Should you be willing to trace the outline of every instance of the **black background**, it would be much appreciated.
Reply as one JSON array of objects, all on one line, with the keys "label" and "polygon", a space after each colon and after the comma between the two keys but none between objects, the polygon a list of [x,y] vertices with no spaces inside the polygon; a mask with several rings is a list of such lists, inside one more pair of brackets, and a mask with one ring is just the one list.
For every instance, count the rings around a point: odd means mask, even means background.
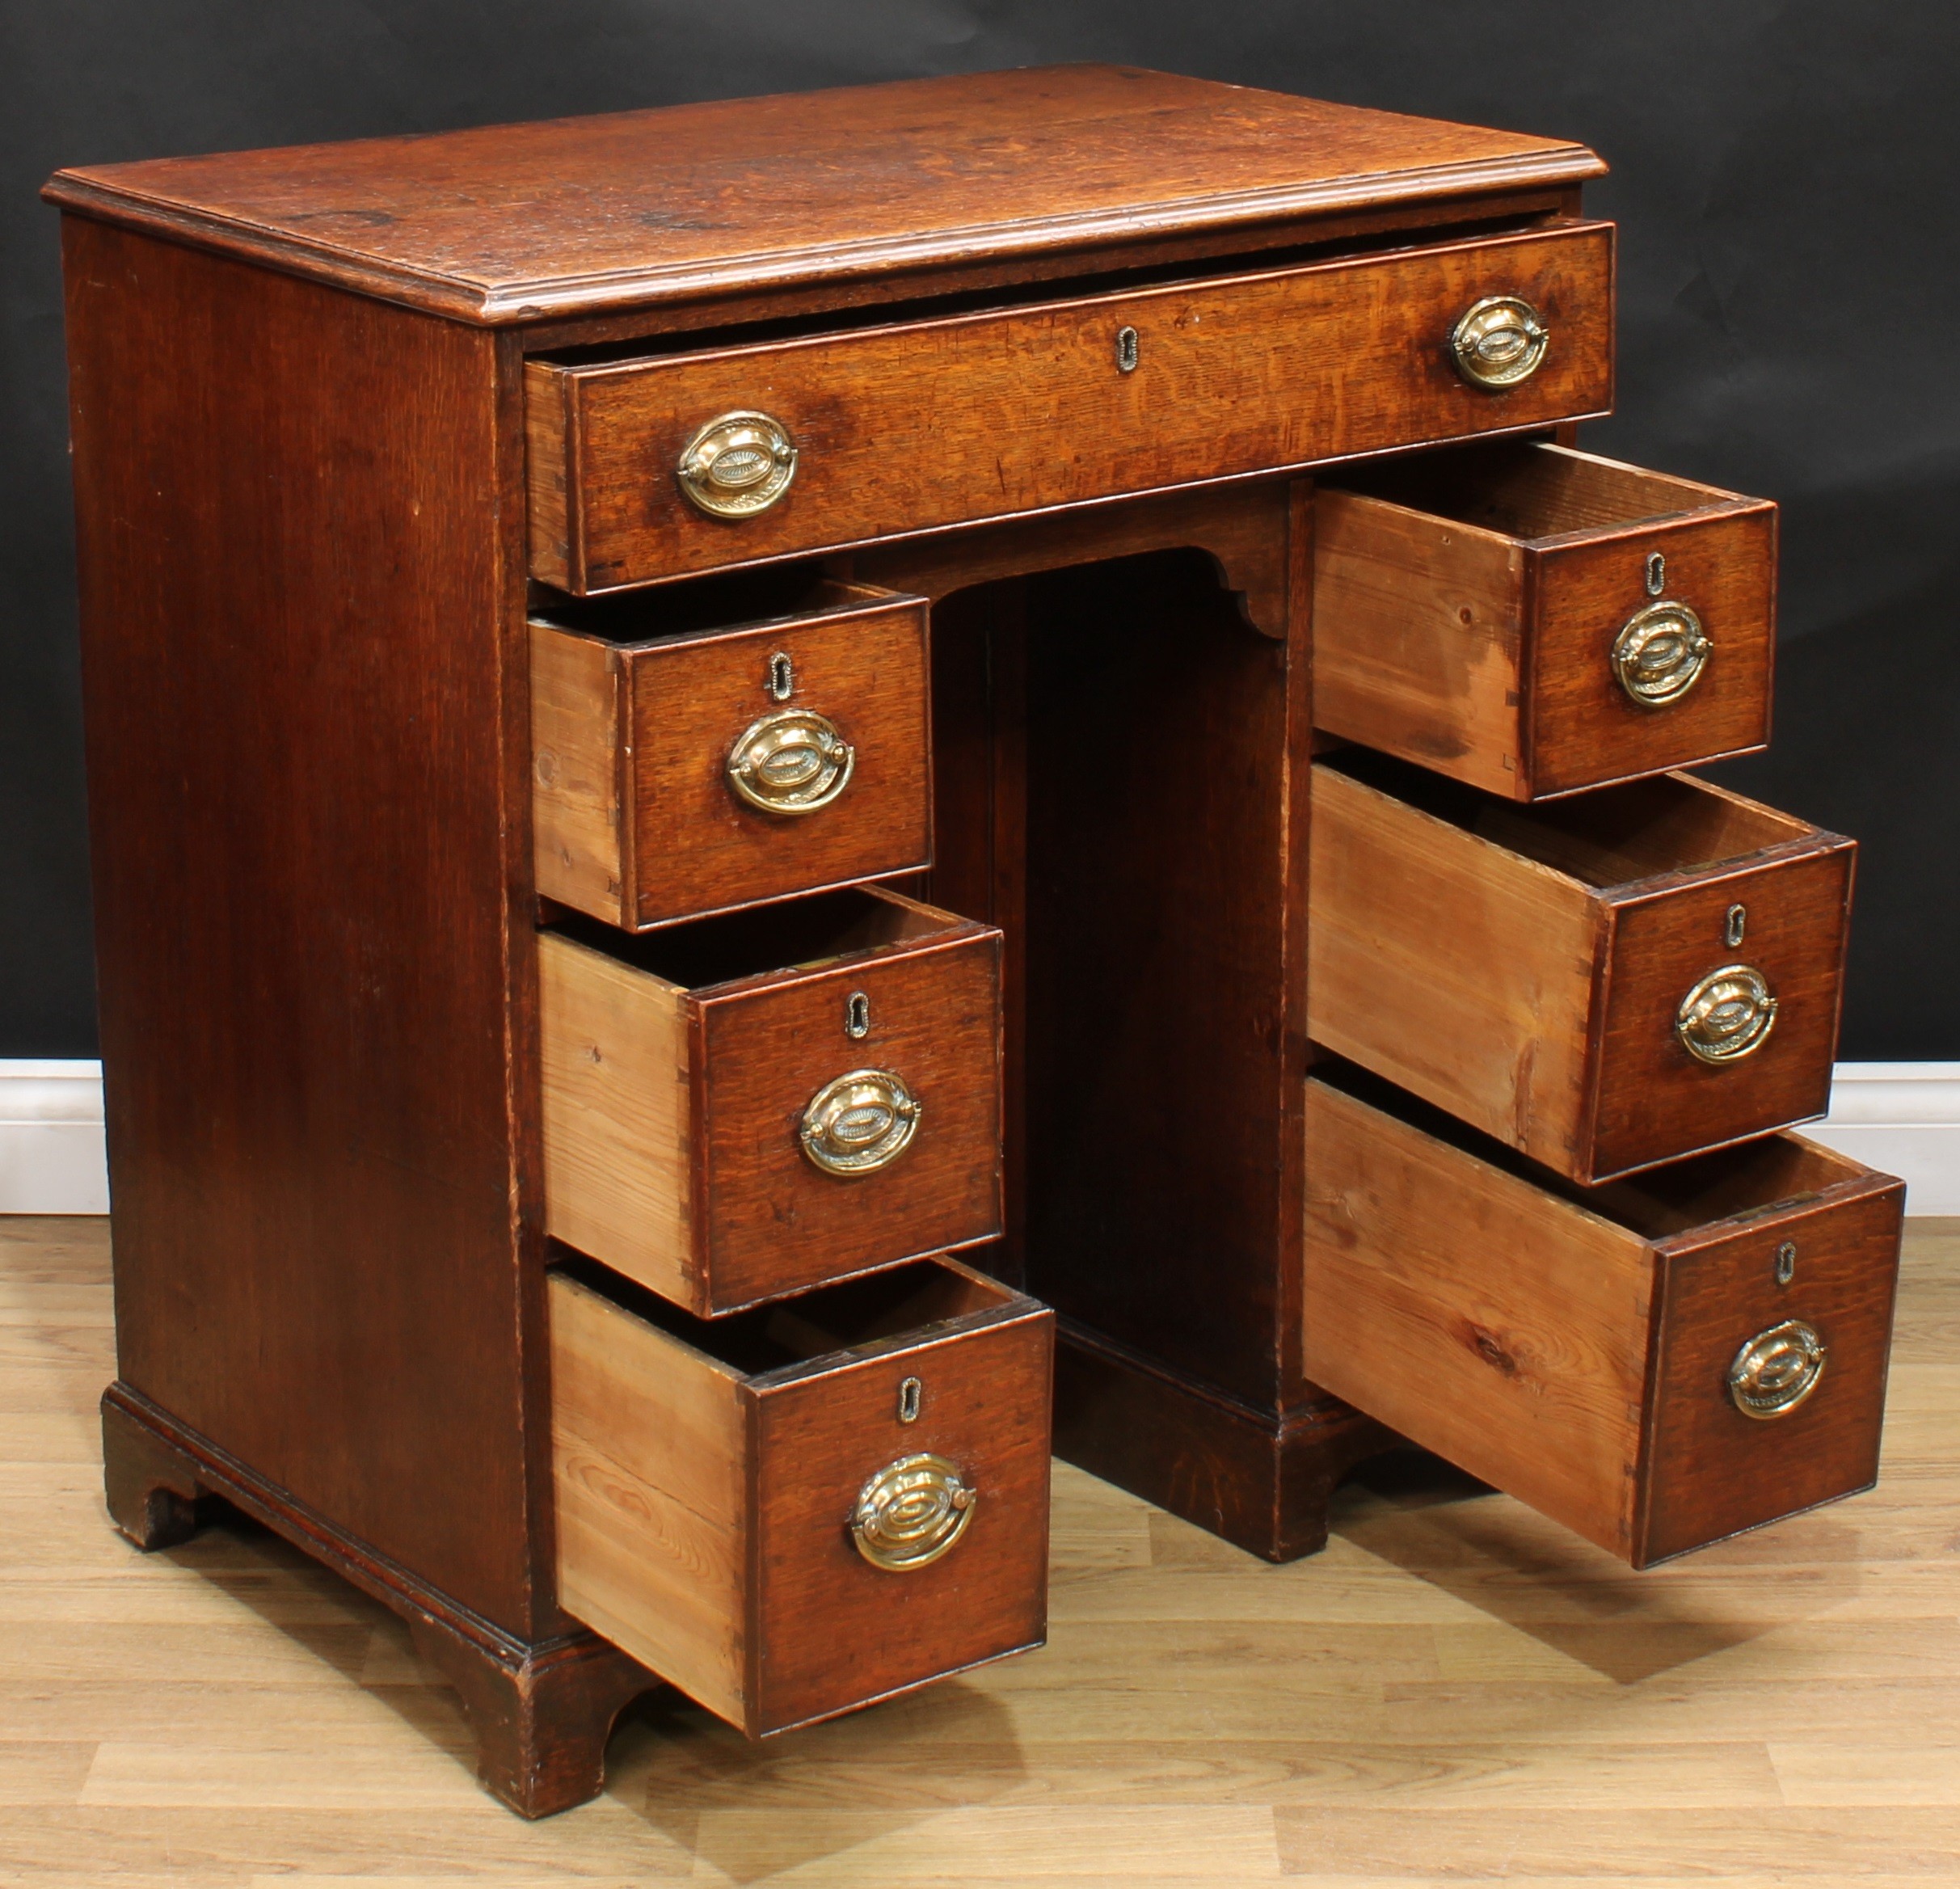
[{"label": "black background", "polygon": [[942,72],[1079,59],[1107,60],[1584,141],[1614,166],[1587,205],[1621,223],[1620,416],[1586,431],[1588,448],[1780,500],[1784,507],[1782,639],[1773,753],[1720,771],[1728,782],[1863,841],[1844,1055],[1853,1058],[1960,1057],[1960,643],[1948,621],[1960,587],[1960,272],[1954,253],[1960,181],[1960,7],[1865,0],[1518,0],[1477,6],[1452,0],[0,0],[0,59],[14,95],[0,137],[3,408],[0,484],[0,1056],[90,1056],[95,1042],[55,215],[34,194],[56,166],[438,129]]}]

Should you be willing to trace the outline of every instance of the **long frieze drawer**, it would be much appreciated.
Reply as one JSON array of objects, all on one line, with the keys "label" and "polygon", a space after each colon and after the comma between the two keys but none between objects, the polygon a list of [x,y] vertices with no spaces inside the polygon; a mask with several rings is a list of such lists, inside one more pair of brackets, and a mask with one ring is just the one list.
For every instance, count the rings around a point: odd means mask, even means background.
[{"label": "long frieze drawer", "polygon": [[1612,227],[1576,222],[1546,230],[1040,305],[705,351],[574,365],[536,360],[526,365],[532,575],[579,595],[688,573],[1117,495],[1601,414],[1612,403]]},{"label": "long frieze drawer", "polygon": [[1591,1183],[1823,1115],[1828,1105],[1855,850],[1853,842],[1686,776],[1667,775],[1524,808],[1358,748],[1315,764],[1310,855],[1309,1031],[1314,1039],[1575,1180]]},{"label": "long frieze drawer", "polygon": [[853,584],[762,571],[749,577],[642,592],[535,614],[530,625],[533,826],[537,890],[547,896],[630,930],[926,867],[932,861],[928,614],[925,601]]},{"label": "long frieze drawer", "polygon": [[1769,738],[1777,517],[1774,505],[1546,444],[1507,441],[1432,453],[1355,470],[1317,495],[1314,533],[1314,714],[1321,728],[1518,801],[1538,799],[1760,748]]},{"label": "long frieze drawer", "polygon": [[819,1292],[788,1305],[707,1323],[590,1269],[550,1275],[550,1309],[558,1597],[567,1611],[751,1737],[821,1719],[1042,1642],[1045,1630],[1053,1315],[1030,1299],[943,1260]]},{"label": "long frieze drawer", "polygon": [[705,1317],[997,1235],[1001,1227],[1001,933],[886,892],[845,891],[634,937],[575,922],[539,936],[546,1220],[550,1235]]},{"label": "long frieze drawer", "polygon": [[1590,1191],[1536,1185],[1514,1157],[1423,1111],[1378,1105],[1315,1080],[1308,1084],[1304,1366],[1310,1377],[1413,1440],[1640,1567],[1870,1486],[1877,1472],[1903,1206],[1903,1184],[1792,1135],[1770,1137]]}]

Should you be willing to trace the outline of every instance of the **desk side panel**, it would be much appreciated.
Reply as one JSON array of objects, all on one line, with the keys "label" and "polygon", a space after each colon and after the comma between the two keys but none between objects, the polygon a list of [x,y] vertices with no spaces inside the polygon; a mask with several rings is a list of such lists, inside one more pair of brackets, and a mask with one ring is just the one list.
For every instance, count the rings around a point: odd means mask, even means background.
[{"label": "desk side panel", "polygon": [[532,1035],[532,942],[515,900],[529,894],[528,825],[518,801],[525,708],[508,501],[519,440],[491,335],[71,216],[65,244],[100,1006],[113,1201],[120,1368],[124,1381],[373,1550],[520,1635],[537,1625],[535,1440],[525,1436],[525,1345],[542,1308],[541,1275],[524,1266],[537,1162],[512,1073]]}]

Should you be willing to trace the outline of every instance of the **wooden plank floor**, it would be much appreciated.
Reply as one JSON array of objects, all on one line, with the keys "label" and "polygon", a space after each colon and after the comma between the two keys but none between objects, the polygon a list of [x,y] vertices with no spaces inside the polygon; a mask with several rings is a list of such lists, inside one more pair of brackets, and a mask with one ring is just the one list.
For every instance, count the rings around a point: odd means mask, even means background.
[{"label": "wooden plank floor", "polygon": [[95,1406],[112,1360],[105,1226],[99,1221],[0,1221],[0,1883],[475,1888],[572,1883],[1005,1884],[1408,1885],[1484,1880],[1607,1885],[1928,1884],[1960,1878],[1960,1221],[1916,1223],[1910,1239],[1883,1480],[1878,1492],[1638,1577],[1502,1497],[1477,1497],[1414,1462],[1343,1495],[1329,1552],[1288,1568],[1268,1568],[1073,1470],[1057,1475],[1052,1638],[1047,1651],[846,1720],[757,1748],[671,1697],[622,1724],[603,1799],[543,1825],[524,1825],[474,1783],[458,1711],[390,1616],[263,1533],[238,1525],[146,1558],[112,1534],[101,1508]]}]

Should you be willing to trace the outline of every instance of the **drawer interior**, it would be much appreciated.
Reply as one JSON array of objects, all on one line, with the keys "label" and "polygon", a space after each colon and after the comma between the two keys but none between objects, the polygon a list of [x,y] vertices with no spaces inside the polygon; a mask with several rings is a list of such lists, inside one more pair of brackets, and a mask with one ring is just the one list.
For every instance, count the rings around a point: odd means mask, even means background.
[{"label": "drawer interior", "polygon": [[1683,775],[1667,775],[1605,787],[1570,799],[1522,807],[1371,750],[1346,749],[1324,760],[1326,765],[1431,815],[1592,887],[1603,889],[1665,874],[1697,872],[1788,842],[1810,840],[1818,833],[1810,824]]},{"label": "drawer interior", "polygon": [[1342,472],[1331,484],[1436,517],[1527,542],[1653,523],[1736,502],[1733,495],[1709,487],[1542,442],[1510,441],[1449,448]]},{"label": "drawer interior", "polygon": [[[1052,1315],[1026,1298],[936,1255],[873,1278],[816,1289],[790,1305],[702,1320],[577,1259],[550,1275],[552,1428],[559,1595],[567,1610],[752,1737],[830,1716],[1036,1643],[1044,1631]],[[955,1478],[972,1493],[950,1550],[909,1568],[873,1561],[857,1524],[875,1487],[913,1474],[914,1496]]]},{"label": "drawer interior", "polygon": [[892,601],[897,592],[828,578],[819,566],[806,563],[724,573],[581,599],[538,587],[544,601],[534,602],[529,614],[533,622],[591,636],[620,646],[655,645],[723,631],[808,621]]},{"label": "drawer interior", "polygon": [[810,970],[853,956],[869,955],[967,928],[966,921],[898,896],[869,888],[848,888],[761,908],[739,911],[645,934],[626,934],[601,924],[571,917],[551,929],[677,989],[691,990],[716,987],[783,970]]},{"label": "drawer interior", "polygon": [[974,1315],[1028,1305],[1022,1296],[988,1278],[940,1260],[923,1261],[804,1292],[795,1299],[706,1320],[568,1250],[558,1254],[554,1269],[736,1376],[776,1381],[871,1356],[893,1343],[910,1343],[950,1329]]},{"label": "drawer interior", "polygon": [[1868,1179],[1871,1172],[1857,1162],[1789,1133],[1778,1134],[1684,1159],[1621,1180],[1589,1186],[1575,1183],[1357,1065],[1330,1056],[1314,1065],[1313,1078],[1485,1163],[1651,1242],[1660,1243],[1678,1235],[1798,1208],[1838,1186]]},{"label": "drawer interior", "polygon": [[[1355,1072],[1317,1069],[1306,1094],[1308,1187],[1303,1291],[1303,1361],[1308,1376],[1406,1436],[1642,1567],[1869,1486],[1876,1469],[1898,1246],[1900,1184],[1791,1136],[1698,1157],[1629,1183],[1574,1187]],[[1824,1360],[1789,1408],[1751,1410],[1739,1398],[1737,1371],[1760,1346],[1795,1345],[1798,1333]]]}]

